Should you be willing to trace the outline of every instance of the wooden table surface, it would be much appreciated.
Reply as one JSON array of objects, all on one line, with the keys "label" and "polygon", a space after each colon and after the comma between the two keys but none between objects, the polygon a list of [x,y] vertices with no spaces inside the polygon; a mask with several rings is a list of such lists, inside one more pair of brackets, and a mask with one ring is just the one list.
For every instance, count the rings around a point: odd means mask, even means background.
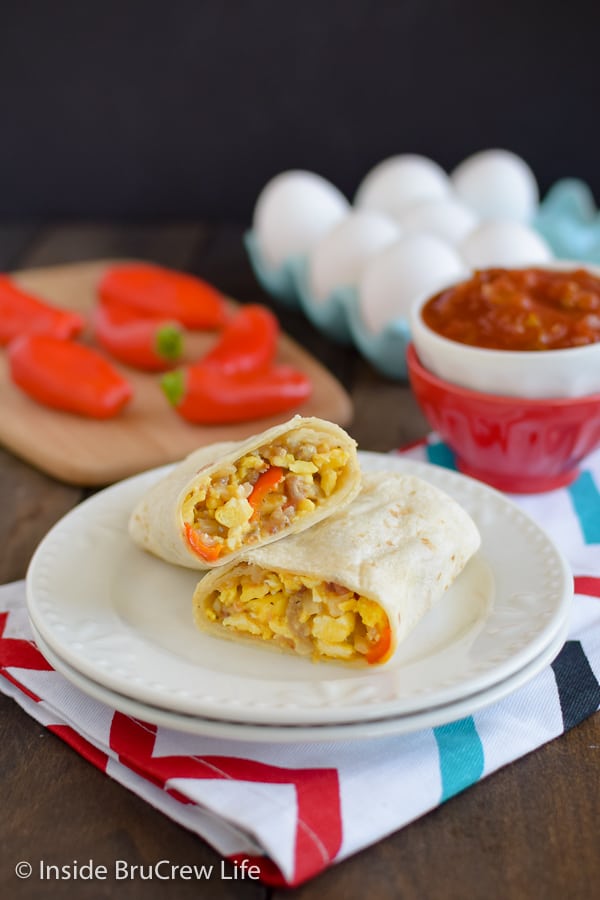
[{"label": "wooden table surface", "polygon": [[[486,779],[411,825],[290,892],[273,890],[251,881],[170,882],[130,881],[119,883],[119,898],[183,898],[190,897],[311,900],[315,898],[430,900],[476,900],[483,897],[516,900],[591,898],[600,882],[599,795],[600,715],[596,715],[565,735]],[[57,862],[126,859],[133,863],[151,864],[165,858],[180,864],[218,864],[218,858],[210,847],[101,773],[27,715],[14,702],[0,694],[0,775],[1,781],[0,896],[8,898],[101,898],[115,896],[112,882],[20,881],[13,875],[16,862],[25,859]],[[199,274],[242,301],[269,302],[256,285],[241,246],[242,227],[182,222],[156,225],[83,222],[51,225],[0,224],[0,271],[115,256],[144,258]],[[341,349],[320,336],[299,313],[277,310],[284,328],[329,367],[351,393],[356,413],[349,430],[363,449],[387,451],[424,435],[428,429],[407,387],[382,378],[353,349]],[[31,553],[51,525],[85,496],[86,491],[54,481],[0,448],[0,581],[23,578]]]}]

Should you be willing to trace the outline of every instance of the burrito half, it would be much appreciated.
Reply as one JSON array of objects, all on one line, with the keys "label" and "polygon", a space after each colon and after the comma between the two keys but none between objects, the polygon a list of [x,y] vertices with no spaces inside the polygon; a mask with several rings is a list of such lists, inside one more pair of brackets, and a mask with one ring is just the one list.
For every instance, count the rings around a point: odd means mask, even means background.
[{"label": "burrito half", "polygon": [[316,661],[331,660],[364,665],[382,664],[389,660],[402,640],[447,589],[480,545],[479,531],[466,511],[444,492],[414,476],[383,473],[363,476],[363,487],[356,500],[307,531],[240,557],[228,566],[208,574],[198,583],[193,599],[196,626],[213,635],[304,655]]},{"label": "burrito half", "polygon": [[176,467],[144,496],[132,514],[129,525],[130,535],[139,546],[170,562],[197,569],[207,569],[227,563],[244,551],[273,542],[286,535],[304,530],[350,501],[360,489],[360,474],[355,441],[340,427],[325,420],[296,416],[288,422],[240,442],[215,444],[198,449]]}]

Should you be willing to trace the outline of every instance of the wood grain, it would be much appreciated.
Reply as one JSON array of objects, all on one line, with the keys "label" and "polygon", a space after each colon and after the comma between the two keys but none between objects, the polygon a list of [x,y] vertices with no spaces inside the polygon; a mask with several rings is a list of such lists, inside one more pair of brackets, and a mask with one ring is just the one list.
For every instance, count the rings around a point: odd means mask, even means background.
[{"label": "wood grain", "polygon": [[[7,448],[44,471],[65,482],[78,485],[104,485],[144,470],[178,460],[200,446],[217,441],[240,439],[284,421],[294,414],[314,415],[343,424],[350,420],[352,412],[351,400],[336,379],[313,357],[283,333],[279,338],[278,361],[291,364],[305,372],[311,380],[313,389],[310,398],[292,411],[254,421],[218,426],[193,425],[181,419],[168,404],[162,393],[156,376],[122,366],[117,366],[133,386],[134,399],[119,416],[105,421],[92,420],[43,407],[30,399],[11,382],[4,353],[0,358],[0,394],[1,398],[0,439]],[[14,273],[15,280],[25,289],[45,299],[79,311],[89,312],[96,301],[96,286],[103,272],[114,261],[101,261],[31,269]],[[188,359],[199,358],[217,338],[215,334],[196,333],[187,337]]]},{"label": "wood grain", "polygon": [[0,496],[5,513],[0,516],[0,545],[2,549],[0,556],[0,584],[25,577],[26,569],[34,549],[52,525],[82,499],[82,490],[61,484],[0,448]]},{"label": "wood grain", "polygon": [[31,245],[39,231],[39,227],[34,223],[18,223],[10,224],[0,223],[0,270],[4,271],[17,267],[24,247]]},{"label": "wood grain", "polygon": [[408,445],[427,434],[429,428],[408,385],[382,379],[366,361],[362,360],[357,363],[357,375],[352,397],[354,408],[353,424],[350,431],[362,449],[384,452]]},{"label": "wood grain", "polygon": [[[122,256],[153,261],[169,267],[187,269],[190,260],[198,255],[211,237],[213,230],[199,223],[170,223],[166,225],[158,225],[145,222],[124,224],[104,223],[82,221],[59,224],[49,229],[40,229],[34,234],[20,236],[27,237],[26,266],[30,268],[78,262]],[[12,230],[12,243],[16,243],[16,236]]]}]

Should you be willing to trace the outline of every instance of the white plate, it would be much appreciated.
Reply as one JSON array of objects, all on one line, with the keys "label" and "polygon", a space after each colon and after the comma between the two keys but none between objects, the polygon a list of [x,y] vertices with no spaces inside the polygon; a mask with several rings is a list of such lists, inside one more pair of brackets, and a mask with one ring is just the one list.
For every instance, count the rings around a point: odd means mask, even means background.
[{"label": "white plate", "polygon": [[402,716],[451,703],[480,692],[518,672],[540,655],[557,635],[567,616],[573,591],[571,575],[559,552],[543,531],[512,502],[485,485],[449,470],[385,454],[361,453],[361,464],[365,470],[408,472],[425,478],[454,496],[474,518],[482,534],[482,546],[439,605],[424,618],[387,666],[361,671],[327,663],[322,664],[220,640],[197,631],[192,623],[191,598],[199,573],[162,562],[135,547],[127,536],[128,515],[141,494],[167,470],[162,468],[119,483],[79,505],[51,530],[36,551],[26,579],[29,617],[46,645],[69,666],[98,684],[137,701],[170,711],[225,721],[272,725],[329,725]]},{"label": "white plate", "polygon": [[87,678],[66,663],[52,651],[33,628],[38,647],[53,667],[86,694],[116,710],[151,724],[206,737],[251,742],[284,743],[361,740],[408,733],[420,729],[436,727],[471,715],[497,702],[526,683],[553,661],[562,648],[568,632],[568,619],[560,628],[558,633],[540,655],[518,672],[486,690],[446,705],[394,717],[355,723],[307,726],[249,724],[212,719],[179,713],[142,703],[113,691]]}]

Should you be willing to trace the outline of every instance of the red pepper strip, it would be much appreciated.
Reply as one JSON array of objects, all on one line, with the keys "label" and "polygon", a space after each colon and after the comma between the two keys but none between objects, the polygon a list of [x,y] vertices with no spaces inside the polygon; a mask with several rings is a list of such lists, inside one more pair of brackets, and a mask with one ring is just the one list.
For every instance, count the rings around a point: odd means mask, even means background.
[{"label": "red pepper strip", "polygon": [[251,304],[240,309],[226,325],[214,347],[201,359],[202,364],[216,367],[228,375],[264,371],[272,364],[276,352],[279,326],[276,316],[264,306],[257,304]]},{"label": "red pepper strip", "polygon": [[115,303],[129,307],[143,316],[161,316],[166,319],[173,320],[190,329],[209,329],[221,327],[228,317],[226,304],[223,295],[205,281],[190,275],[150,264],[137,264],[111,267],[101,279],[98,289],[101,300],[106,304]]},{"label": "red pepper strip", "polygon": [[254,511],[251,519],[257,518],[261,504],[266,495],[270,492],[282,481],[285,476],[285,472],[283,468],[276,466],[270,466],[265,472],[261,473],[254,485],[252,492],[248,497],[248,501]]},{"label": "red pepper strip", "polygon": [[99,344],[118,360],[131,366],[148,371],[163,371],[169,368],[181,357],[183,350],[183,337],[181,327],[175,323],[132,315],[130,310],[122,307],[99,304],[92,314],[92,324],[95,336]]},{"label": "red pepper strip", "polygon": [[369,664],[381,663],[388,654],[391,646],[391,638],[392,638],[390,625],[387,623],[382,632],[378,640],[368,652],[366,655],[366,659]]},{"label": "red pepper strip", "polygon": [[219,557],[221,551],[221,547],[218,543],[207,545],[190,523],[185,523],[185,537],[191,549],[205,560],[211,562],[215,560]]},{"label": "red pepper strip", "polygon": [[8,349],[8,358],[12,380],[29,396],[43,405],[94,418],[104,419],[116,415],[130,399],[133,392],[131,386],[100,353],[84,345],[47,335],[24,335],[11,342]]},{"label": "red pepper strip", "polygon": [[85,324],[84,318],[77,313],[48,304],[19,288],[6,276],[0,276],[0,345],[6,344],[21,334],[40,333],[48,333],[60,338],[74,337],[82,331]]},{"label": "red pepper strip", "polygon": [[311,382],[305,374],[289,366],[272,367],[266,374],[228,376],[201,363],[167,373],[161,379],[161,386],[168,399],[183,418],[195,424],[219,424],[249,421],[276,414],[298,406],[311,395]]}]

